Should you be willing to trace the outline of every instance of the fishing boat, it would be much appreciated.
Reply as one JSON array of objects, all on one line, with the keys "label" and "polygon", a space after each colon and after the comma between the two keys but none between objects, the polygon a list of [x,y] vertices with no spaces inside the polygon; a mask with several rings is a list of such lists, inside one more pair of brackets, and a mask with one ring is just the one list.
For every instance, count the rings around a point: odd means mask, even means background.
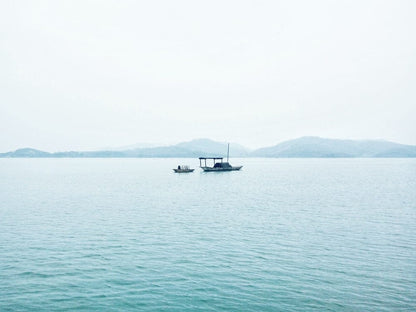
[{"label": "fishing boat", "polygon": [[[200,168],[204,170],[202,171],[209,172],[232,171],[240,170],[244,166],[232,166],[229,162],[229,145],[228,143],[227,156],[227,161],[225,162],[223,161],[223,157],[199,157],[200,164]],[[211,167],[207,165],[207,160],[212,160],[213,162],[213,166]]]},{"label": "fishing boat", "polygon": [[186,165],[178,165],[178,167],[174,169],[173,169],[175,173],[187,173],[192,172],[195,170],[188,167],[190,166]]}]

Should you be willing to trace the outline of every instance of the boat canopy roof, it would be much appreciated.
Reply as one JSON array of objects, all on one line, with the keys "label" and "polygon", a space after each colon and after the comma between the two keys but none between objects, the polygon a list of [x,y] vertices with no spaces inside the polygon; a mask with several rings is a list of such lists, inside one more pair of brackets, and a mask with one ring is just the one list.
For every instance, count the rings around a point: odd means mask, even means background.
[{"label": "boat canopy roof", "polygon": [[224,158],[222,157],[199,157],[200,160],[212,159],[215,160],[221,160]]}]

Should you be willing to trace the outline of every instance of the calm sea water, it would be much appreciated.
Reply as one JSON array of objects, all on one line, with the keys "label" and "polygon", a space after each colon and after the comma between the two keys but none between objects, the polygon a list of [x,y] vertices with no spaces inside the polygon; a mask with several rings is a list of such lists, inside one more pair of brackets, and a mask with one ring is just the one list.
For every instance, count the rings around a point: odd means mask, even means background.
[{"label": "calm sea water", "polygon": [[416,159],[233,159],[231,163],[244,165],[241,172],[209,173],[174,174],[171,169],[182,163],[197,166],[197,161],[172,159],[0,159],[0,311],[7,311],[137,311],[367,311],[416,311]]}]

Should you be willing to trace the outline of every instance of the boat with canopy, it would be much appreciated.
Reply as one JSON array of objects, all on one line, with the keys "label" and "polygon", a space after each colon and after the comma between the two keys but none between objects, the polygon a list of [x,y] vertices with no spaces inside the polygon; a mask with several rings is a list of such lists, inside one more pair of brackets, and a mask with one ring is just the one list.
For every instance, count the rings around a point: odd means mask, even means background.
[{"label": "boat with canopy", "polygon": [[[202,169],[206,172],[211,172],[230,171],[234,171],[239,170],[244,166],[232,166],[229,162],[229,145],[228,143],[227,157],[227,161],[225,162],[223,161],[223,157],[199,157],[200,165],[201,169]],[[212,160],[213,162],[213,166],[208,166],[207,161],[208,160]]]}]

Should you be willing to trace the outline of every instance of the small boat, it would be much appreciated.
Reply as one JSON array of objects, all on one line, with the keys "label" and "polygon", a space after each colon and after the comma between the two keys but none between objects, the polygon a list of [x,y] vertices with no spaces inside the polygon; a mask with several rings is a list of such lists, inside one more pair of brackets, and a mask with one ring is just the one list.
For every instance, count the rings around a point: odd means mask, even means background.
[{"label": "small boat", "polygon": [[[228,162],[229,158],[229,145],[228,143],[227,157],[227,161],[225,162],[223,161],[223,157],[201,157],[199,158],[200,162],[200,166],[203,171],[208,172],[232,171],[240,170],[244,166],[233,166]],[[207,159],[209,160],[213,160],[213,166],[211,167],[207,165]],[[204,161],[204,165],[203,166],[202,161]]]},{"label": "small boat", "polygon": [[173,168],[174,172],[179,173],[187,173],[192,172],[195,170],[188,167],[190,166],[184,165],[179,165],[178,168],[174,169]]}]

